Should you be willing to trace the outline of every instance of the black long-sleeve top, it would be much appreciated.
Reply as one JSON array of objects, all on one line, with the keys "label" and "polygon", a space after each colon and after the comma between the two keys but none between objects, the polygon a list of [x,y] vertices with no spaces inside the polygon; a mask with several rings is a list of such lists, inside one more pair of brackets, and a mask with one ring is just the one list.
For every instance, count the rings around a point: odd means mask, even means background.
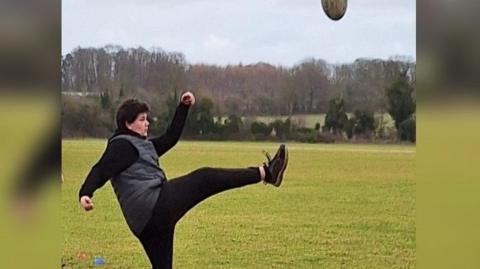
[{"label": "black long-sleeve top", "polygon": [[131,165],[136,162],[139,156],[135,147],[128,141],[121,139],[110,142],[111,139],[119,135],[125,134],[151,140],[159,157],[165,153],[177,143],[182,133],[188,112],[189,106],[180,103],[177,108],[173,119],[165,134],[157,137],[149,138],[143,136],[130,130],[116,130],[114,134],[110,137],[105,151],[99,161],[93,166],[79,192],[79,199],[83,196],[93,197],[93,193],[104,185],[109,179],[125,170]]}]

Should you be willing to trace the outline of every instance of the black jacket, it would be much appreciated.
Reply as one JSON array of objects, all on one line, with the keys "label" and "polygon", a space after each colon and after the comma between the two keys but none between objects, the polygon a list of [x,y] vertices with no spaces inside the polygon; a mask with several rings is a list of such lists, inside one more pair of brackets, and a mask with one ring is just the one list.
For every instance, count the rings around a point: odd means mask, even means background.
[{"label": "black jacket", "polygon": [[99,188],[103,186],[109,179],[125,170],[139,158],[138,153],[134,146],[129,142],[123,139],[116,140],[109,142],[112,138],[121,134],[125,134],[140,137],[144,139],[148,139],[152,142],[159,157],[165,153],[177,143],[182,133],[188,112],[189,106],[179,104],[177,108],[173,119],[165,134],[161,136],[150,138],[145,137],[129,130],[116,130],[109,140],[105,151],[100,159],[92,168],[80,189],[79,194],[79,198],[86,195],[93,198],[93,193]]}]

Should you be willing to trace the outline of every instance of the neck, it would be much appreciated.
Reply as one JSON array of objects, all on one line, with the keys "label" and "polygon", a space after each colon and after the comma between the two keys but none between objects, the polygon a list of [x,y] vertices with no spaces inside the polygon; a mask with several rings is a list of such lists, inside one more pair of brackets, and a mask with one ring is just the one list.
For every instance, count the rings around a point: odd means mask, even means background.
[{"label": "neck", "polygon": [[131,130],[127,129],[117,129],[114,134],[114,136],[120,135],[123,134],[131,135],[137,137],[145,139],[148,137],[146,136],[140,135],[140,134]]}]

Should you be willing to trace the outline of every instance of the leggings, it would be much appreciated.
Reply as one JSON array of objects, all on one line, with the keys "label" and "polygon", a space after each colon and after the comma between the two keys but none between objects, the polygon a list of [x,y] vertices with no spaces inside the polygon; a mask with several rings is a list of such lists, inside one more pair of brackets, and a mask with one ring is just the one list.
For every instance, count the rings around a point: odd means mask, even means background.
[{"label": "leggings", "polygon": [[194,171],[187,175],[176,178],[165,182],[162,187],[160,194],[154,209],[152,217],[140,235],[139,239],[154,269],[171,269],[173,262],[173,250],[174,232],[176,223],[193,207],[209,197],[223,191],[248,185],[260,182],[260,174],[257,168],[252,167],[243,169],[234,169],[202,168]]}]

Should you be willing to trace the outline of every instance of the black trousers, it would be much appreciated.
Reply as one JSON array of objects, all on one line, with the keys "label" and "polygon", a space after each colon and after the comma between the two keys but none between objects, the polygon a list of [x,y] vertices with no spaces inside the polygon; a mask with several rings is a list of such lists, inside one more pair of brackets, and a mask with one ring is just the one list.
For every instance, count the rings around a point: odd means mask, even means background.
[{"label": "black trousers", "polygon": [[257,168],[235,169],[203,168],[194,171],[187,175],[167,181],[163,185],[151,219],[139,237],[140,242],[141,242],[154,269],[171,269],[173,262],[173,246],[175,225],[189,210],[202,201],[211,196],[226,190],[260,182],[260,174]]}]

